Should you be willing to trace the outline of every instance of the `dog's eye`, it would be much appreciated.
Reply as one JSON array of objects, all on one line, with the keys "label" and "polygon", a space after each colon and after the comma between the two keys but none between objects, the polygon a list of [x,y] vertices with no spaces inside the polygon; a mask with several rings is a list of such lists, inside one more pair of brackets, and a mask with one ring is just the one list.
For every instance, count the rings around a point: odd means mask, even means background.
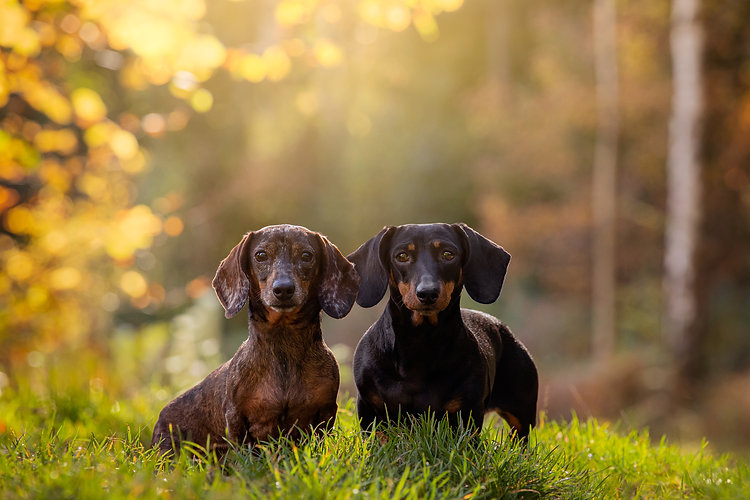
[{"label": "dog's eye", "polygon": [[451,251],[447,250],[446,250],[442,252],[442,258],[447,261],[450,261],[454,259],[455,255],[455,253]]},{"label": "dog's eye", "polygon": [[403,263],[409,261],[409,256],[406,252],[402,251],[398,253],[397,253],[395,257],[398,262],[402,262]]},{"label": "dog's eye", "polygon": [[313,259],[313,254],[310,252],[304,251],[306,252],[302,252],[301,257],[300,257],[303,262],[311,262]]},{"label": "dog's eye", "polygon": [[258,251],[255,253],[255,257],[256,261],[262,262],[267,260],[268,258],[268,254],[264,251]]}]

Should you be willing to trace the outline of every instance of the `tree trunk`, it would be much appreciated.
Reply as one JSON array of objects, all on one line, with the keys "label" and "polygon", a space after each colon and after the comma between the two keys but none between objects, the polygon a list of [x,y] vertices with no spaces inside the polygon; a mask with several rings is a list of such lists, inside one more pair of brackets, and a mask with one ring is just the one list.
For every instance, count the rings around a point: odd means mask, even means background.
[{"label": "tree trunk", "polygon": [[678,386],[694,375],[697,344],[696,331],[696,251],[701,211],[700,152],[701,125],[703,105],[702,72],[701,68],[703,40],[698,18],[699,0],[674,0],[672,9],[671,46],[673,77],[672,119],[670,123],[667,168],[667,206],[665,234],[664,288],[665,300],[664,335],[676,369]]},{"label": "tree trunk", "polygon": [[616,168],[618,141],[618,77],[616,39],[616,17],[615,0],[595,0],[593,15],[594,55],[598,112],[598,126],[593,171],[592,192],[593,230],[592,311],[593,354],[596,361],[605,361],[613,355],[615,347],[615,223],[616,201]]}]

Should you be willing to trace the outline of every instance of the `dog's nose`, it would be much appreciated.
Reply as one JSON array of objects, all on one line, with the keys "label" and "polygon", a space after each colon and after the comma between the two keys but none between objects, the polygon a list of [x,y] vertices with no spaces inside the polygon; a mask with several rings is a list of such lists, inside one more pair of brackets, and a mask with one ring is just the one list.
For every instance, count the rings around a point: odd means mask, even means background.
[{"label": "dog's nose", "polygon": [[434,284],[419,284],[416,289],[416,295],[420,302],[424,304],[429,305],[434,304],[437,300],[439,296],[439,288]]},{"label": "dog's nose", "polygon": [[293,295],[295,290],[295,286],[293,281],[289,279],[279,279],[274,281],[272,290],[275,297],[280,300],[289,300]]}]

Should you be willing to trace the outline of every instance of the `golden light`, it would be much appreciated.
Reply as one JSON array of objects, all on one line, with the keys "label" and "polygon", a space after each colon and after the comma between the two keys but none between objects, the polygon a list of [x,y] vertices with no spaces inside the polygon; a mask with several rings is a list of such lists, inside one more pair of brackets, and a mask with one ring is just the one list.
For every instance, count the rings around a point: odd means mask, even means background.
[{"label": "golden light", "polygon": [[256,83],[260,82],[265,79],[267,72],[267,64],[263,58],[255,54],[249,54],[241,58],[238,68],[238,72],[241,77],[251,82]]},{"label": "golden light", "polygon": [[212,108],[213,104],[213,96],[208,90],[204,89],[198,89],[190,98],[190,103],[194,110],[200,113],[203,113],[208,111]]},{"label": "golden light", "polygon": [[405,6],[399,5],[392,5],[386,9],[384,19],[386,26],[390,29],[397,32],[402,31],[410,25],[411,21],[411,16],[409,11]]},{"label": "golden light", "polygon": [[105,246],[107,254],[117,261],[128,261],[138,249],[148,248],[153,243],[153,237],[161,232],[162,228],[161,220],[151,212],[150,208],[144,205],[139,205],[129,210],[125,210],[118,213],[114,226],[107,236]]},{"label": "golden light", "polygon": [[315,45],[313,51],[316,59],[322,67],[330,67],[335,66],[341,63],[343,57],[342,50],[335,44],[327,40],[319,40]]},{"label": "golden light", "polygon": [[0,186],[0,212],[16,204],[19,200],[19,196],[16,190]]},{"label": "golden light", "polygon": [[143,297],[148,289],[148,285],[144,277],[136,271],[130,270],[122,274],[120,281],[120,288],[128,295],[133,298]]},{"label": "golden light", "polygon": [[179,217],[175,216],[169,216],[164,222],[164,232],[169,236],[173,237],[177,236],[183,232],[184,226],[183,222]]},{"label": "golden light", "polygon": [[78,88],[71,93],[71,100],[76,116],[81,120],[85,122],[92,123],[100,121],[106,117],[107,109],[99,94],[93,90],[86,88]]},{"label": "golden light", "polygon": [[446,12],[450,12],[455,11],[462,7],[464,3],[464,0],[432,0],[433,5],[437,8]]},{"label": "golden light", "polygon": [[190,281],[186,286],[186,292],[189,297],[194,299],[199,297],[209,288],[210,281],[207,277],[201,276]]},{"label": "golden light", "polygon": [[138,142],[133,134],[124,130],[118,128],[112,135],[110,142],[110,146],[114,154],[121,159],[128,159],[134,157],[139,150]]},{"label": "golden light", "polygon": [[184,45],[176,61],[175,66],[181,70],[187,71],[193,74],[199,81],[203,81],[210,77],[214,69],[220,66],[224,61],[226,57],[226,50],[219,40],[212,36],[208,35],[200,35],[189,39]]},{"label": "golden light", "polygon": [[142,126],[144,131],[148,134],[152,136],[157,137],[163,134],[165,130],[166,126],[166,121],[162,115],[157,113],[150,113],[145,115],[142,121]]},{"label": "golden light", "polygon": [[266,49],[262,56],[267,66],[267,76],[270,81],[279,81],[286,77],[291,70],[291,62],[285,51],[281,47],[273,46]]},{"label": "golden light", "polygon": [[285,0],[278,3],[274,12],[275,18],[279,25],[286,27],[301,24],[307,20],[310,11],[305,2]]},{"label": "golden light", "polygon": [[49,279],[50,288],[57,290],[68,290],[76,288],[80,284],[82,279],[80,271],[72,267],[63,267],[50,272]]},{"label": "golden light", "polygon": [[18,281],[24,281],[32,275],[34,268],[34,263],[30,256],[25,252],[19,250],[10,252],[6,259],[6,267],[5,271],[9,277]]},{"label": "golden light", "polygon": [[68,100],[59,93],[55,87],[47,82],[24,79],[17,82],[18,89],[25,97],[27,101],[31,106],[47,115],[51,119],[57,123],[63,125],[70,122],[73,112],[72,107]]},{"label": "golden light", "polygon": [[23,206],[18,206],[11,209],[6,213],[4,221],[6,229],[10,232],[16,234],[21,234],[30,233],[34,224],[34,217],[29,209]]},{"label": "golden light", "polygon": [[78,141],[76,136],[72,130],[65,129],[59,130],[42,130],[36,134],[33,141],[35,146],[41,153],[58,152],[65,155],[73,153],[76,149],[78,145]]}]

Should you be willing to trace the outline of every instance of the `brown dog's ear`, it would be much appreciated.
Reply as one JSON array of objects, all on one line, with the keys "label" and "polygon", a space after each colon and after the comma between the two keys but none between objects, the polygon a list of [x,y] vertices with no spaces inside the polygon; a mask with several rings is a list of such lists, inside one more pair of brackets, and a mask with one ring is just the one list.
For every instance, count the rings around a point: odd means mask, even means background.
[{"label": "brown dog's ear", "polygon": [[247,252],[252,232],[246,234],[238,244],[231,250],[229,254],[220,264],[213,280],[212,285],[219,300],[225,310],[225,318],[232,318],[242,309],[249,296],[250,283],[248,275],[247,262]]},{"label": "brown dog's ear", "polygon": [[347,315],[355,302],[359,287],[360,279],[352,263],[347,260],[335,245],[330,242],[326,237],[319,235],[324,251],[321,274],[321,279],[318,292],[319,301],[323,311],[331,317],[338,319]]},{"label": "brown dog's ear", "polygon": [[454,229],[463,240],[467,254],[463,267],[463,273],[464,285],[471,298],[480,303],[491,303],[497,300],[501,290],[506,272],[511,256],[500,246],[475,231],[464,223],[452,224]]},{"label": "brown dog's ear", "polygon": [[363,307],[371,307],[377,304],[383,297],[387,289],[388,279],[384,252],[388,247],[394,228],[393,226],[386,226],[375,236],[362,245],[346,258],[354,264],[355,268],[361,279],[357,303]]}]

